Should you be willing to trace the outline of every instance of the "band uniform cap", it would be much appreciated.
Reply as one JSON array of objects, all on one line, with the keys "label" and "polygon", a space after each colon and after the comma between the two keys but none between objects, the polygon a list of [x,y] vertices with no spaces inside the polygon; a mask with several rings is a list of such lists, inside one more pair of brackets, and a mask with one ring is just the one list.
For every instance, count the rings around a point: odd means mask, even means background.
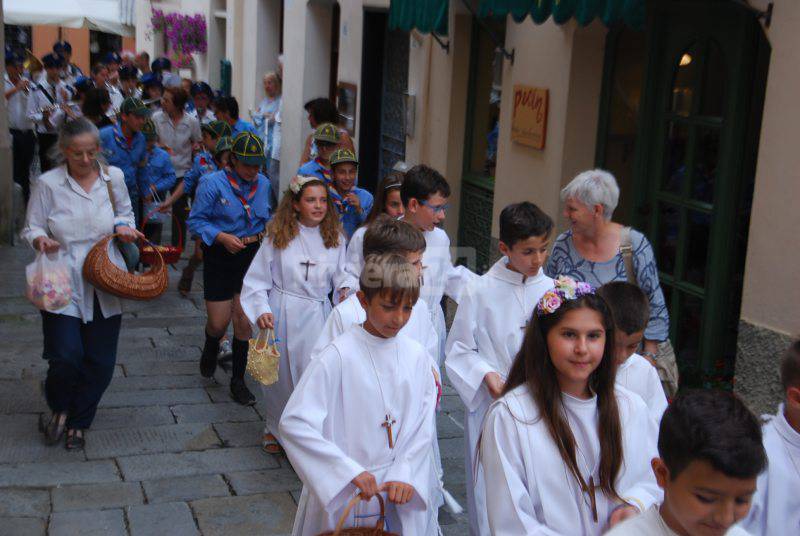
[{"label": "band uniform cap", "polygon": [[338,149],[330,156],[330,166],[332,167],[338,164],[345,163],[352,163],[358,166],[358,160],[354,152],[348,149]]},{"label": "band uniform cap", "polygon": [[23,63],[23,59],[20,55],[15,52],[11,50],[6,50],[5,55],[5,64],[22,65]]},{"label": "band uniform cap", "polygon": [[94,86],[92,79],[88,77],[84,76],[78,76],[75,80],[73,86],[76,90],[81,91],[87,91]]},{"label": "band uniform cap", "polygon": [[241,162],[247,165],[264,165],[266,161],[264,154],[264,147],[260,138],[251,132],[242,132],[233,139],[231,153]]},{"label": "band uniform cap", "polygon": [[116,52],[112,51],[105,54],[103,58],[103,64],[107,64],[112,63],[121,64],[122,62],[121,56]]},{"label": "band uniform cap", "polygon": [[148,119],[144,124],[141,131],[145,138],[148,140],[156,139],[158,136],[155,125],[152,120]]},{"label": "band uniform cap", "polygon": [[118,70],[120,80],[129,80],[138,78],[138,72],[135,66],[128,65],[124,65]]},{"label": "band uniform cap", "polygon": [[71,44],[67,41],[57,41],[53,46],[52,51],[60,55],[64,52],[70,53],[72,52],[72,48]]},{"label": "band uniform cap", "polygon": [[215,138],[228,137],[232,136],[232,131],[230,125],[223,121],[215,120],[208,123],[201,125],[201,130],[207,132]]},{"label": "band uniform cap", "polygon": [[220,138],[216,145],[214,149],[214,157],[219,156],[219,154],[226,151],[230,151],[232,147],[232,138],[229,136],[225,136]]},{"label": "band uniform cap", "polygon": [[338,144],[340,140],[338,129],[333,123],[323,123],[316,128],[313,137],[314,140],[334,144]]},{"label": "band uniform cap", "polygon": [[63,58],[55,53],[50,53],[45,55],[42,59],[42,63],[45,68],[60,68],[63,64]]},{"label": "band uniform cap", "polygon": [[163,87],[161,80],[159,75],[153,72],[144,74],[140,79],[140,82],[144,88],[145,87],[154,86]]},{"label": "band uniform cap", "polygon": [[171,68],[171,63],[169,59],[165,57],[159,57],[154,60],[151,65],[151,70],[155,71],[170,70]]},{"label": "band uniform cap", "polygon": [[149,116],[150,112],[149,108],[144,104],[142,100],[134,97],[125,98],[120,107],[120,112],[124,114],[132,113],[141,116]]},{"label": "band uniform cap", "polygon": [[213,91],[211,87],[208,83],[200,81],[202,82],[194,82],[190,89],[190,93],[193,97],[200,94],[205,94],[213,98]]}]

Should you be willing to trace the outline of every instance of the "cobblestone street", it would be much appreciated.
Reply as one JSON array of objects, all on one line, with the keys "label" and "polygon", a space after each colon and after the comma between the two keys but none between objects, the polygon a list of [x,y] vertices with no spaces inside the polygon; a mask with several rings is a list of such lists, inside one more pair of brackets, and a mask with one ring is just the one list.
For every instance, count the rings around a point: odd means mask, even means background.
[{"label": "cobblestone street", "polygon": [[[2,247],[0,253],[3,274],[0,284],[0,423],[0,535],[136,535],[167,534],[174,536],[199,534],[212,535],[290,534],[301,484],[285,457],[264,454],[259,446],[262,428],[262,407],[245,408],[230,401],[227,374],[219,370],[214,382],[199,376],[198,364],[205,314],[197,276],[193,293],[185,300],[175,290],[178,272],[171,268],[171,289],[155,302],[126,302],[115,376],[102,401],[83,452],[69,452],[61,446],[45,447],[37,425],[40,414],[49,415],[41,387],[47,364],[41,357],[42,337],[39,314],[24,298],[24,267],[34,256],[26,247]],[[440,443],[446,486],[463,506],[465,502],[462,427],[464,407],[453,390],[447,387],[438,418]],[[467,534],[466,513],[453,516],[441,509],[440,518],[444,534]]]}]

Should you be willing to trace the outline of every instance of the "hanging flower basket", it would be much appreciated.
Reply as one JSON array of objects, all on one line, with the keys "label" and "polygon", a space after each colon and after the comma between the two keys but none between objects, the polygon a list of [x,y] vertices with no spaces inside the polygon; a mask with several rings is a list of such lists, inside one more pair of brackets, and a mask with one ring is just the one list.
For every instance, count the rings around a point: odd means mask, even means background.
[{"label": "hanging flower basket", "polygon": [[162,10],[152,9],[151,23],[154,31],[163,33],[167,44],[171,61],[180,69],[192,66],[192,54],[205,54],[207,50],[207,27],[205,18],[202,14],[188,15],[177,13],[171,13],[165,14]]}]

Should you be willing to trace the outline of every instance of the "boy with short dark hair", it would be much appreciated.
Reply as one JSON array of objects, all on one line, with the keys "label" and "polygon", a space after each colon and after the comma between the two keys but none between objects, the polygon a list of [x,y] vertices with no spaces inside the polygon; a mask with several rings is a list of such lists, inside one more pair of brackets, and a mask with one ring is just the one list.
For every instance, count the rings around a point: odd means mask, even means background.
[{"label": "boy with short dark hair", "polygon": [[794,535],[800,531],[800,339],[791,344],[785,353],[781,362],[780,372],[785,401],[779,406],[777,414],[769,419],[763,426],[764,445],[769,462],[767,470],[760,475],[758,481],[758,490],[753,500],[751,509],[746,519],[740,526],[756,535],[789,534],[794,530]]},{"label": "boy with short dark hair", "polygon": [[542,269],[548,254],[553,225],[553,220],[533,203],[523,202],[506,206],[500,214],[500,251],[504,256],[494,264],[488,272],[468,285],[462,295],[448,339],[445,364],[450,380],[467,408],[465,416],[465,433],[467,489],[468,508],[471,534],[480,535],[489,533],[485,497],[486,492],[481,471],[475,480],[471,460],[475,459],[483,422],[490,404],[502,394],[506,377],[523,340],[526,326],[538,301],[553,285],[553,280],[545,275]]},{"label": "boy with short dark hair", "polygon": [[[407,171],[400,192],[405,211],[403,219],[422,232],[426,242],[426,249],[422,260],[423,278],[421,294],[430,310],[431,320],[439,339],[439,349],[434,357],[441,366],[444,356],[444,344],[446,336],[446,327],[441,302],[442,298],[445,294],[458,303],[464,286],[478,276],[463,266],[453,266],[450,250],[450,240],[445,231],[436,225],[445,220],[450,188],[443,176],[434,169],[424,165],[417,165]],[[345,269],[349,276],[360,273],[363,265],[363,253],[348,256],[348,262]]]},{"label": "boy with short dark hair", "polygon": [[[429,454],[433,439],[436,387],[430,372],[430,359],[423,347],[400,332],[408,321],[419,295],[419,276],[417,270],[400,255],[369,256],[360,279],[359,301],[366,312],[366,320],[333,340],[309,365],[287,403],[280,422],[280,434],[288,457],[304,484],[295,521],[294,535],[313,536],[334,528],[350,498],[358,491],[366,500],[383,491],[387,496],[386,519],[388,530],[400,534],[428,536],[438,534],[438,527],[430,527],[430,484],[433,480]],[[374,526],[379,509],[376,501],[360,503],[348,519],[348,525]]]},{"label": "boy with short dark hair", "polygon": [[143,204],[143,221],[147,220],[143,230],[149,241],[160,243],[163,224],[163,216],[158,210],[163,199],[167,196],[177,180],[170,156],[165,150],[158,146],[159,137],[154,123],[148,118],[142,129],[146,144],[144,165],[138,178],[139,182],[139,190]]},{"label": "boy with short dark hair", "polygon": [[649,361],[637,353],[644,337],[644,332],[650,316],[649,302],[646,295],[638,286],[622,281],[618,281],[605,284],[597,290],[597,294],[604,298],[610,309],[615,323],[614,338],[615,348],[614,352],[617,368],[616,383],[639,395],[647,405],[651,417],[658,423],[668,404],[656,369]]},{"label": "boy with short dark hair", "polygon": [[652,460],[651,464],[659,486],[665,491],[663,503],[617,525],[606,536],[635,536],[714,535],[741,536],[749,534],[734,524],[748,514],[752,497],[756,490],[756,479],[767,463],[759,422],[739,398],[730,393],[714,390],[698,390],[679,394],[665,412],[661,421],[658,444],[659,457]]}]

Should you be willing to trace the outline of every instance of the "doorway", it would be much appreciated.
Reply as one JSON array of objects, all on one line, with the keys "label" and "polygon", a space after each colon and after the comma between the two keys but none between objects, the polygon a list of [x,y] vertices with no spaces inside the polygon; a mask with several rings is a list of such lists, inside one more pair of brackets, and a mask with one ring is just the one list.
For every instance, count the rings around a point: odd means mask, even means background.
[{"label": "doorway", "polygon": [[384,11],[365,10],[364,15],[361,80],[361,95],[359,133],[359,185],[373,191],[380,180],[390,172],[395,163],[405,159],[405,98],[408,86],[409,46],[409,32],[388,29],[388,13]]},{"label": "doorway", "polygon": [[[770,47],[759,24],[751,13],[737,4],[708,1],[657,1],[646,28],[646,58],[633,53],[630,43],[641,42],[641,35],[616,31],[609,35],[597,162],[621,177],[622,219],[644,232],[653,246],[659,269],[659,277],[670,316],[670,338],[676,348],[683,386],[731,385],[734,371],[737,333],[756,159]],[[615,102],[636,103],[637,123],[633,128]],[[619,79],[624,72],[632,73],[634,81]],[[642,83],[636,87],[635,72],[642,72]]]},{"label": "doorway", "polygon": [[505,21],[486,19],[480,24],[473,18],[471,44],[466,126],[458,234],[458,247],[474,249],[475,266],[467,266],[478,273],[483,273],[490,268],[492,257],[491,235],[500,105],[502,98],[502,80],[503,56],[498,44],[491,38],[493,33],[503,44],[505,39]]}]

